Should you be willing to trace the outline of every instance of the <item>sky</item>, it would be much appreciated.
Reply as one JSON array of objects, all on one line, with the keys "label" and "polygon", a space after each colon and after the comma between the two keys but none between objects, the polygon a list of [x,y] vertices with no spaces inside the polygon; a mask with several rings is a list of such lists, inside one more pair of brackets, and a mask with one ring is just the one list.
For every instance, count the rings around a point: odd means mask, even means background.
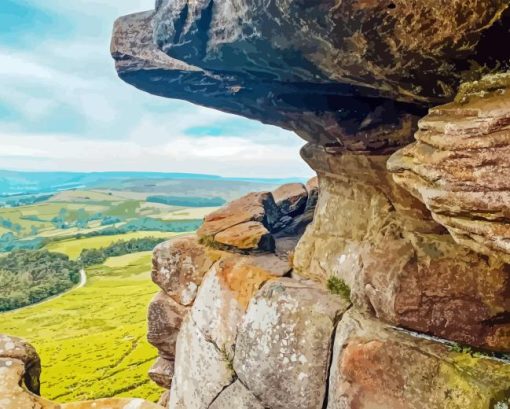
[{"label": "sky", "polygon": [[154,0],[0,0],[0,169],[40,171],[146,171],[202,173],[240,177],[305,177],[313,174],[299,156],[299,149],[305,143],[293,133],[281,129],[180,101],[161,98],[144,93],[124,83],[117,76],[108,50],[114,18],[133,12],[153,9]]}]

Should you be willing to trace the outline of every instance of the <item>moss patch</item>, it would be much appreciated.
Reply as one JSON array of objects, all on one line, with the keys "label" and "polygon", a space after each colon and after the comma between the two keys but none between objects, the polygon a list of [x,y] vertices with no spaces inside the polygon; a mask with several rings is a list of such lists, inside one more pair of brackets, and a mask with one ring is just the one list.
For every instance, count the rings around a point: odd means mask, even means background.
[{"label": "moss patch", "polygon": [[327,287],[329,291],[333,294],[338,295],[345,299],[345,300],[350,301],[350,297],[351,291],[348,285],[341,279],[335,276],[330,276],[327,281]]}]

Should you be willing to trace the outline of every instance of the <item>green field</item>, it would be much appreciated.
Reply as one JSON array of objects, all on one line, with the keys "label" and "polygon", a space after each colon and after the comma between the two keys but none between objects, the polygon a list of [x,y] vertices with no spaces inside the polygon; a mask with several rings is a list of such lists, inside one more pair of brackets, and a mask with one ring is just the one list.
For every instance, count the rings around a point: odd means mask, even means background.
[{"label": "green field", "polygon": [[25,338],[35,346],[41,356],[43,364],[42,381],[42,393],[45,397],[63,402],[115,396],[133,396],[155,401],[162,392],[147,376],[147,372],[158,353],[146,342],[146,317],[147,305],[158,289],[150,280],[151,252],[144,252],[109,259],[104,265],[92,267],[87,270],[88,281],[85,287],[73,290],[58,298],[16,311],[0,315],[0,332]]},{"label": "green field", "polygon": [[45,247],[48,251],[62,253],[67,255],[72,259],[77,259],[83,249],[92,249],[106,247],[115,242],[122,240],[126,241],[131,239],[135,239],[149,237],[162,238],[163,241],[172,237],[180,233],[174,233],[154,231],[140,231],[138,232],[134,232],[122,234],[105,236],[100,236],[78,239],[70,239],[53,242]]}]

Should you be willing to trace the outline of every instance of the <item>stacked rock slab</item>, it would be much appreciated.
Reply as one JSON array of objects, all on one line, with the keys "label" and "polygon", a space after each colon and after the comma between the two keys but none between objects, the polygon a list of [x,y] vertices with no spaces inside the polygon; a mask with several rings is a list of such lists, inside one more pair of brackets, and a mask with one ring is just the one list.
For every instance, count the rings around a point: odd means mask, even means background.
[{"label": "stacked rock slab", "polygon": [[[196,236],[181,237],[161,244],[154,250],[152,279],[161,289],[149,306],[148,321],[148,341],[158,349],[160,356],[149,371],[149,376],[160,386],[172,390],[161,401],[168,400],[171,408],[206,408],[214,402],[216,407],[233,399],[245,399],[231,393],[243,386],[237,381],[238,375],[233,366],[238,329],[254,296],[264,284],[290,274],[291,270],[290,255],[306,226],[311,221],[317,198],[317,186],[312,179],[306,186],[300,183],[285,185],[273,192],[252,193],[230,203],[206,217]],[[217,401],[224,389],[229,391]],[[259,399],[252,398],[258,405]],[[335,323],[335,316],[329,320]]]}]

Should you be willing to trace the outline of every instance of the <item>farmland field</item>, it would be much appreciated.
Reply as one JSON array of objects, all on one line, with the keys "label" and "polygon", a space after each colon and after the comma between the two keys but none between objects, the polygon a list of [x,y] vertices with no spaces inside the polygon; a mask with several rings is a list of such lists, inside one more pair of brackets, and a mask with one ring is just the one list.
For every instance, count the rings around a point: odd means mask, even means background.
[{"label": "farmland field", "polygon": [[104,236],[100,236],[78,239],[69,239],[60,241],[56,241],[51,243],[45,247],[48,251],[62,253],[67,255],[72,259],[77,259],[83,249],[95,249],[107,246],[115,242],[123,240],[125,241],[135,239],[149,237],[161,238],[163,242],[166,239],[176,235],[178,233],[174,233],[155,231],[139,231],[122,234]]},{"label": "farmland field", "polygon": [[88,281],[85,287],[73,290],[56,299],[16,311],[0,315],[0,332],[25,338],[37,348],[43,362],[42,383],[42,392],[45,397],[63,402],[115,396],[135,396],[155,401],[162,392],[147,376],[147,372],[158,353],[146,342],[146,312],[148,303],[158,290],[150,279],[151,252],[143,252],[108,259],[104,265],[90,267],[87,271]]},{"label": "farmland field", "polygon": [[[148,303],[158,290],[150,279],[151,255],[149,249],[159,239],[164,240],[193,231],[199,227],[204,216],[215,210],[217,205],[241,196],[250,191],[275,189],[274,181],[227,180],[222,178],[159,174],[37,174],[0,171],[0,246],[0,256],[10,270],[0,270],[0,284],[7,290],[0,294],[0,308],[3,304],[6,310],[19,309],[0,314],[0,332],[27,339],[36,348],[42,360],[42,393],[45,398],[65,402],[111,397],[138,397],[156,401],[163,391],[148,378],[147,373],[158,352],[146,342],[146,316]],[[62,267],[52,271],[51,266],[63,257],[65,265],[86,269],[87,282],[81,288]],[[61,191],[60,186],[76,186]],[[47,260],[48,266],[40,261]]]}]

